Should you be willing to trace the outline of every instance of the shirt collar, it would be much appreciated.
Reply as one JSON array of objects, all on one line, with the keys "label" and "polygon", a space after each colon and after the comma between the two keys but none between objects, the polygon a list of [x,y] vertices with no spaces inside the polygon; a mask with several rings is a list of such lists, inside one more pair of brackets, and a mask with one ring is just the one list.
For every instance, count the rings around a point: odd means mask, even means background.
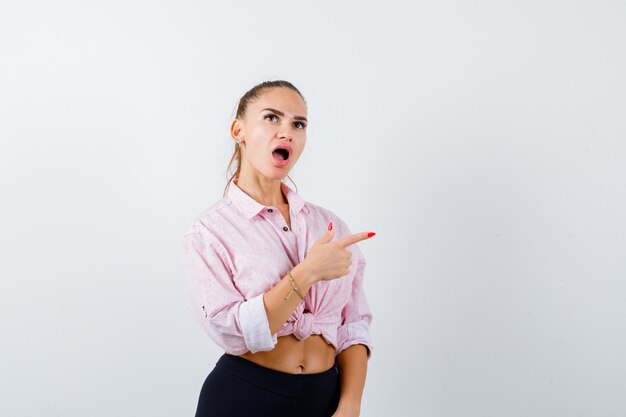
[{"label": "shirt collar", "polygon": [[[228,198],[232,201],[235,206],[241,210],[248,219],[252,218],[262,210],[266,209],[266,207],[255,200],[238,187],[237,183],[238,179],[234,179],[228,188],[227,193]],[[305,205],[305,202],[299,194],[297,193],[285,183],[281,181],[281,187],[290,207],[290,212],[299,213]]]}]

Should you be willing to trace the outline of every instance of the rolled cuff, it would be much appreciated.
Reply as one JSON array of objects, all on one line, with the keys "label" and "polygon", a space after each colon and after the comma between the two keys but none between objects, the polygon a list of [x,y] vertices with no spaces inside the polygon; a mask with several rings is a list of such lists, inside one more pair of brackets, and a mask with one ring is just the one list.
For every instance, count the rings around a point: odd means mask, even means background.
[{"label": "rolled cuff", "polygon": [[273,349],[277,343],[277,336],[270,333],[270,328],[263,300],[263,293],[262,293],[242,303],[239,310],[239,319],[246,346],[250,352],[255,353],[259,351],[269,351]]},{"label": "rolled cuff", "polygon": [[350,346],[356,344],[362,344],[366,346],[368,359],[370,359],[373,352],[373,347],[369,323],[363,320],[347,323],[337,328],[337,349],[336,356]]}]

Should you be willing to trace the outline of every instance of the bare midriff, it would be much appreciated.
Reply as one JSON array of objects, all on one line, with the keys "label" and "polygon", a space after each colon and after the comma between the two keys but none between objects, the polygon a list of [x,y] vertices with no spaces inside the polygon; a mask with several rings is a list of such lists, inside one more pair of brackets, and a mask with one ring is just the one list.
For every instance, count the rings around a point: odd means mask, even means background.
[{"label": "bare midriff", "polygon": [[320,373],[328,370],[333,367],[335,360],[335,348],[330,344],[320,335],[311,335],[305,339],[301,340],[298,339],[292,334],[284,336],[278,337],[276,346],[270,351],[260,351],[255,353],[247,352],[239,356],[264,367],[292,374],[305,374]]}]

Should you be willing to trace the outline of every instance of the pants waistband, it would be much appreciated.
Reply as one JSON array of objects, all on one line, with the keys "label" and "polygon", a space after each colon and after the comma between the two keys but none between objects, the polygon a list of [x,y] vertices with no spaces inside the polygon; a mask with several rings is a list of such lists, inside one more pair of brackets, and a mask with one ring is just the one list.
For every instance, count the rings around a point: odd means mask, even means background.
[{"label": "pants waistband", "polygon": [[338,388],[338,371],[336,363],[329,369],[320,373],[306,374],[293,374],[280,371],[265,367],[241,357],[225,353],[217,360],[216,367],[218,370],[227,372],[259,386],[267,390],[284,395],[299,398],[307,398],[332,395]]}]

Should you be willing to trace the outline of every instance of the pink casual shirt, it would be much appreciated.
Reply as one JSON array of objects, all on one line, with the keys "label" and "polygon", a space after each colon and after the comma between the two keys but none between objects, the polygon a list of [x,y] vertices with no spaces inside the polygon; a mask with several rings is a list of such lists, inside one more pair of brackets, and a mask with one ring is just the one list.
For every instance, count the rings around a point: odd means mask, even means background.
[{"label": "pink casual shirt", "polygon": [[[318,333],[335,348],[335,356],[354,343],[366,345],[369,360],[373,350],[370,328],[372,316],[363,288],[363,281],[366,262],[357,244],[347,246],[353,255],[349,274],[337,279],[314,283],[283,326],[275,334],[271,334],[262,296],[275,285],[296,265],[304,260],[311,247],[327,230],[331,221],[335,230],[333,241],[352,234],[345,222],[329,210],[304,200],[291,188],[281,181],[281,187],[289,203],[291,230],[278,208],[260,204],[240,189],[235,178],[230,185],[225,196],[196,217],[183,238],[183,279],[187,303],[194,316],[211,339],[228,353],[239,355],[249,352],[270,351],[276,346],[278,337],[290,334],[301,340]],[[291,297],[299,297],[293,291]]]}]

